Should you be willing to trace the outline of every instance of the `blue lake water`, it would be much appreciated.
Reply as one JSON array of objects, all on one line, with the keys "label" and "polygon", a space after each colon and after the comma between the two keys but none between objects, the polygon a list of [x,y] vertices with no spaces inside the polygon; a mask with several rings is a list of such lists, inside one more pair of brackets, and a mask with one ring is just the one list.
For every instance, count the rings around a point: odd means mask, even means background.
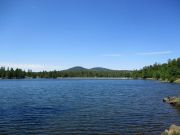
[{"label": "blue lake water", "polygon": [[36,134],[40,135],[69,134],[110,134],[131,135],[135,135],[135,133],[142,132],[146,135],[158,135],[172,124],[180,125],[180,110],[174,108],[168,104],[162,102],[162,99],[167,96],[175,96],[180,95],[180,85],[178,84],[161,83],[157,81],[131,80],[52,80],[49,79],[45,80],[0,80],[0,134],[21,135]]}]

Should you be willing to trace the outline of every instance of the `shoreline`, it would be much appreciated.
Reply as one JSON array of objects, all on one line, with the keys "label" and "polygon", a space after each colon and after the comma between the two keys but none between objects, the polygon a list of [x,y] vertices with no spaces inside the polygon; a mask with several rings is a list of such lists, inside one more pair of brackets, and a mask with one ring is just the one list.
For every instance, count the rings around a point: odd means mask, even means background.
[{"label": "shoreline", "polygon": [[[4,78],[0,78],[0,80],[40,80],[45,79],[60,80],[147,80],[158,81],[162,83],[170,83],[172,82],[170,82],[166,80],[158,80],[154,78],[145,78],[147,79],[140,78],[120,77],[66,77],[50,78],[32,78],[28,77],[26,78],[10,78],[12,79]],[[171,83],[173,84],[180,84],[180,79],[177,79],[173,82]]]},{"label": "shoreline", "polygon": [[45,79],[60,80],[142,80],[140,79],[126,78],[116,77],[118,78],[113,77],[115,78],[111,77],[60,77],[56,78],[18,78],[20,79],[16,78],[10,78],[12,79],[4,78],[0,78],[0,80],[38,80]]}]

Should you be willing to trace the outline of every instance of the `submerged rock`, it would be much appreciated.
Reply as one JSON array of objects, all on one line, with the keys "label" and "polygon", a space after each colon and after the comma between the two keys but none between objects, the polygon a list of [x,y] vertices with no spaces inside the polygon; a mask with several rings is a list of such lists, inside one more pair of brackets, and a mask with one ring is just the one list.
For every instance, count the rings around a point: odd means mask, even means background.
[{"label": "submerged rock", "polygon": [[163,103],[164,102],[168,103],[174,106],[180,107],[180,97],[167,97],[163,99]]},{"label": "submerged rock", "polygon": [[166,130],[160,135],[180,135],[180,126],[172,125],[171,125],[169,129],[170,130]]}]

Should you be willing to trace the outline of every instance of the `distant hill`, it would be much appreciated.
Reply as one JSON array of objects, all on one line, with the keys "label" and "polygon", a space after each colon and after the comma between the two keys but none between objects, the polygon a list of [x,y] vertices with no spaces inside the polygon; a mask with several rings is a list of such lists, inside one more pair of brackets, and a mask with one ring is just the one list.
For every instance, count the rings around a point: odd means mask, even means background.
[{"label": "distant hill", "polygon": [[106,68],[100,67],[93,67],[95,68],[91,68],[90,70],[97,71],[111,71],[111,70]]},{"label": "distant hill", "polygon": [[97,71],[111,71],[111,70],[106,68],[100,67],[96,67],[88,69],[80,66],[77,66],[70,68],[64,71],[82,71],[86,70]]},{"label": "distant hill", "polygon": [[91,68],[90,69],[79,66],[77,66],[64,70],[61,71],[105,71],[109,72],[107,71],[121,72],[131,72],[131,70],[114,70],[106,68],[101,67],[97,67]]},{"label": "distant hill", "polygon": [[64,71],[76,71],[87,70],[89,70],[85,68],[80,66],[77,66],[70,68]]}]

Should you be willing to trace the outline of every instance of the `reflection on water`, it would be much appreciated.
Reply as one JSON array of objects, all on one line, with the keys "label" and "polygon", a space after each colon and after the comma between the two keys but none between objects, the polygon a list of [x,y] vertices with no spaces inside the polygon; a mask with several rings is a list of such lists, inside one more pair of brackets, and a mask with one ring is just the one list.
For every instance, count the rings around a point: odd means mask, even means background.
[{"label": "reflection on water", "polygon": [[180,95],[180,85],[176,84],[161,83],[156,81],[130,80],[0,80],[0,134],[6,133],[9,134],[109,134],[107,133],[126,135],[133,135],[138,132],[142,132],[148,135],[157,135],[159,134],[172,124],[180,125],[180,111],[162,102],[162,98],[169,96]]}]

